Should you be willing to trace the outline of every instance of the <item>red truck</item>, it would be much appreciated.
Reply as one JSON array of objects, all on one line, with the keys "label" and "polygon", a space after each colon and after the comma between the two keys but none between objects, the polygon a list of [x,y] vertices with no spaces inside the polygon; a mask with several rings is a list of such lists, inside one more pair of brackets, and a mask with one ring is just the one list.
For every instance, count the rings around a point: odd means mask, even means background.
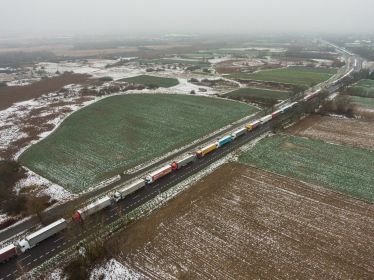
[{"label": "red truck", "polygon": [[12,244],[5,247],[0,250],[0,263],[4,263],[14,257],[17,256],[17,251],[16,247]]}]

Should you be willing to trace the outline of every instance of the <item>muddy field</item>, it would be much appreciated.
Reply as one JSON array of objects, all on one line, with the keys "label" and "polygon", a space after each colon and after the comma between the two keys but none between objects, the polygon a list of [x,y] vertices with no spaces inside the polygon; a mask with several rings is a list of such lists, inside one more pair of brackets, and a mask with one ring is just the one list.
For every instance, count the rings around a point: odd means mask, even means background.
[{"label": "muddy field", "polygon": [[374,132],[374,125],[372,121],[364,121],[356,119],[344,119],[338,118],[317,116],[313,115],[306,118],[286,130],[288,134],[331,142],[361,147],[369,149],[374,149],[374,140],[373,136]]},{"label": "muddy field", "polygon": [[373,231],[374,227],[374,206],[318,188],[312,188],[302,183],[236,163],[229,163],[212,173],[171,202],[165,207],[133,225],[108,244],[117,260],[133,271],[144,275],[144,279],[345,279],[372,279],[374,275],[374,261],[372,254],[374,247]]},{"label": "muddy field", "polygon": [[71,84],[77,84],[84,83],[91,76],[86,74],[68,74],[55,77],[44,79],[26,86],[16,86],[0,87],[0,96],[1,100],[0,107],[0,111],[8,108],[17,102],[20,102],[32,99],[48,93],[56,91],[60,89],[64,86]]}]

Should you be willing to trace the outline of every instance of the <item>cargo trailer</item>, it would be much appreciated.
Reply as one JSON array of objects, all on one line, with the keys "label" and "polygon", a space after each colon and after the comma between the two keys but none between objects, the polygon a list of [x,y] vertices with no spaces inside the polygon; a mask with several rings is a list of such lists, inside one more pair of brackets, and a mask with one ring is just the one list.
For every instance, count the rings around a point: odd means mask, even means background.
[{"label": "cargo trailer", "polygon": [[272,115],[268,115],[260,119],[260,123],[263,124],[269,121],[273,118]]},{"label": "cargo trailer", "polygon": [[14,257],[17,256],[17,251],[16,247],[12,244],[0,249],[0,263],[4,263]]},{"label": "cargo trailer", "polygon": [[232,139],[235,139],[240,136],[246,133],[246,128],[243,128],[238,130],[234,132],[233,132],[231,136],[232,136]]},{"label": "cargo trailer", "polygon": [[115,201],[117,202],[122,199],[138,190],[142,188],[146,185],[146,181],[142,179],[143,180],[138,180],[130,184],[115,192],[114,197]]},{"label": "cargo trailer", "polygon": [[154,182],[164,176],[172,172],[172,166],[170,165],[168,165],[150,174],[146,177],[146,180],[147,184],[150,184]]},{"label": "cargo trailer", "polygon": [[298,103],[299,102],[293,102],[295,103],[291,103],[290,107],[291,105],[291,108],[295,107]]},{"label": "cargo trailer", "polygon": [[67,227],[67,223],[65,219],[61,219],[47,226],[28,236],[26,238],[19,242],[19,246],[22,252],[23,253],[37,245],[44,240],[54,235],[55,235],[63,230]]},{"label": "cargo trailer", "polygon": [[182,167],[192,162],[196,159],[196,155],[189,155],[185,157],[176,161],[171,165],[173,170],[174,171],[181,168]]},{"label": "cargo trailer", "polygon": [[196,154],[197,158],[200,158],[206,154],[216,149],[217,147],[218,149],[218,143],[213,143],[215,144],[211,144],[203,148],[199,151]]},{"label": "cargo trailer", "polygon": [[232,140],[232,136],[226,136],[224,137],[219,140],[218,141],[218,147],[220,147],[226,144]]},{"label": "cargo trailer", "polygon": [[273,119],[282,114],[282,110],[277,110],[279,111],[276,111],[273,113],[271,115]]},{"label": "cargo trailer", "polygon": [[260,124],[260,121],[256,121],[252,123],[247,126],[247,131],[250,131],[259,126],[260,126],[261,122]]},{"label": "cargo trailer", "polygon": [[86,219],[89,216],[105,208],[110,207],[111,203],[110,197],[106,196],[97,201],[93,203],[92,203],[85,207],[79,210],[74,214],[72,215],[72,219],[74,223],[79,222]]},{"label": "cargo trailer", "polygon": [[282,107],[282,111],[283,113],[288,110],[291,109],[291,105],[289,105],[287,106],[283,108]]}]

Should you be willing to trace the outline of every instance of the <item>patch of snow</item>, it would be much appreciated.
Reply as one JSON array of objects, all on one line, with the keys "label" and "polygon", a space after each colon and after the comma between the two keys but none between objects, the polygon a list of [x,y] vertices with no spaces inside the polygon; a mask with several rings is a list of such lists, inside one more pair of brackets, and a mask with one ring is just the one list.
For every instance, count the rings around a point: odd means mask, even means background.
[{"label": "patch of snow", "polygon": [[89,280],[98,280],[101,275],[105,275],[104,276],[103,280],[109,280],[126,279],[130,280],[135,279],[144,279],[144,276],[138,274],[126,267],[116,260],[115,259],[111,259],[104,265],[100,267],[96,268],[93,269],[90,276]]}]

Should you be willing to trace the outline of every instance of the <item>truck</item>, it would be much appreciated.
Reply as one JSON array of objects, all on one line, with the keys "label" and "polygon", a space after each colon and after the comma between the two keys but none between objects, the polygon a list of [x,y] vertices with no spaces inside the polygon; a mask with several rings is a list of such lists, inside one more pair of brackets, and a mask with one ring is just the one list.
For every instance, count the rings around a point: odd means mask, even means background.
[{"label": "truck", "polygon": [[172,167],[171,165],[167,165],[163,167],[150,174],[146,177],[146,180],[147,184],[150,184],[154,182],[164,176],[172,172]]},{"label": "truck", "polygon": [[219,140],[218,139],[218,143],[219,147],[224,146],[222,145],[226,144],[232,140],[232,136],[231,135],[227,135],[229,136],[226,136],[222,138]]},{"label": "truck", "polygon": [[18,243],[19,246],[22,252],[23,253],[37,245],[41,242],[50,237],[55,235],[63,230],[67,228],[67,223],[65,219],[61,219],[33,233]]},{"label": "truck", "polygon": [[242,135],[246,133],[246,128],[242,128],[238,130],[233,132],[232,135],[231,134],[233,140]]},{"label": "truck", "polygon": [[12,244],[5,247],[0,250],[0,263],[4,263],[14,257],[17,256],[17,248]]},{"label": "truck", "polygon": [[269,121],[273,118],[271,114],[269,115],[268,115],[260,119],[260,123],[263,124]]},{"label": "truck", "polygon": [[131,194],[142,188],[146,185],[146,181],[142,179],[136,181],[131,184],[124,187],[115,192],[114,197],[115,201],[117,202],[122,199]]},{"label": "truck", "polygon": [[196,159],[196,156],[194,155],[189,155],[187,156],[182,158],[172,163],[172,166],[171,164],[173,171],[174,171],[181,168],[182,167],[192,162]]},{"label": "truck", "polygon": [[282,110],[277,110],[279,111],[276,111],[273,113],[271,115],[273,119],[282,114]]},{"label": "truck", "polygon": [[197,159],[198,158],[200,158],[206,154],[216,149],[217,147],[218,149],[218,143],[214,143],[204,147],[200,150],[196,152]]},{"label": "truck", "polygon": [[111,205],[111,201],[110,197],[106,196],[97,201],[93,203],[92,203],[85,207],[79,210],[77,210],[77,212],[72,215],[72,219],[74,223],[80,222],[85,219],[89,216],[93,214],[110,206]]},{"label": "truck", "polygon": [[246,129],[248,130],[246,131],[250,131],[259,126],[260,126],[261,122],[260,124],[260,121],[256,121],[248,125]]}]

